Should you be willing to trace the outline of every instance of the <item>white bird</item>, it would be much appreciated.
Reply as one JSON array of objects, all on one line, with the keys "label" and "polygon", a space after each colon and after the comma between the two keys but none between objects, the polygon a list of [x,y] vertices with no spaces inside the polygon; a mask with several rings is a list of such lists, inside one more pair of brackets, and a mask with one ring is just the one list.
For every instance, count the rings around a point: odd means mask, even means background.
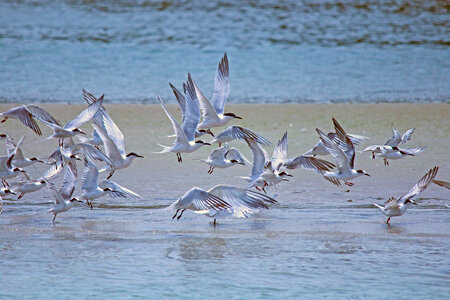
[{"label": "white bird", "polygon": [[380,149],[380,153],[376,153],[375,156],[376,158],[381,157],[384,159],[384,164],[388,166],[389,164],[388,158],[389,159],[400,159],[407,156],[416,156],[414,155],[420,153],[427,147],[419,147],[406,149],[402,149],[397,147],[393,147],[384,145],[379,148]]},{"label": "white bird", "polygon": [[[188,191],[180,198],[173,203],[165,209],[172,209],[176,211],[172,218],[173,219],[177,217],[178,221],[186,210],[188,209],[201,214],[212,213],[212,211],[216,211],[225,210],[232,207],[230,204],[211,193],[197,187],[194,187]],[[178,216],[178,214],[181,209],[181,212]]]},{"label": "white bird", "polygon": [[56,138],[61,140],[62,139],[72,137],[78,134],[87,134],[78,128],[87,121],[91,120],[94,115],[98,110],[102,104],[103,99],[99,99],[99,100],[91,104],[85,109],[75,118],[67,123],[63,126],[54,123],[43,121],[46,125],[53,129],[54,133],[46,139]]},{"label": "white bird", "polygon": [[367,147],[362,151],[365,152],[372,152],[372,159],[375,159],[375,154],[377,153],[381,153],[381,149],[385,146],[396,147],[401,143],[405,143],[409,141],[411,139],[411,135],[415,132],[415,128],[410,129],[403,134],[403,137],[394,127],[392,123],[392,128],[393,136],[388,139],[384,145],[372,145]]},{"label": "white bird", "polygon": [[54,206],[46,212],[53,212],[54,216],[52,221],[54,222],[58,213],[65,212],[69,210],[77,202],[81,203],[83,202],[76,198],[71,198],[74,190],[75,190],[77,182],[76,174],[73,173],[73,169],[69,165],[65,165],[65,174],[63,184],[59,191],[55,188],[54,184],[47,180],[47,186],[54,198]]},{"label": "white bird", "polygon": [[427,173],[408,191],[409,192],[398,199],[398,200],[394,197],[389,198],[385,203],[384,207],[374,203],[373,204],[381,210],[383,214],[388,217],[386,224],[389,224],[390,218],[395,216],[399,216],[403,215],[411,204],[417,205],[412,199],[427,188],[431,183],[435,177],[438,171],[438,167],[436,166]]},{"label": "white bird", "polygon": [[[100,172],[106,171],[110,172],[106,179],[108,179],[112,176],[115,170],[127,168],[132,163],[135,158],[143,158],[143,156],[135,153],[135,152],[126,153],[125,148],[125,141],[122,132],[109,115],[105,108],[102,105],[92,119],[94,128],[99,135],[103,143],[106,156],[113,162],[113,167],[109,166],[100,170]],[[88,103],[93,103],[98,101],[93,95],[84,90],[83,91],[83,96]],[[103,99],[102,95],[99,99]]]},{"label": "white bird", "polygon": [[11,194],[13,195],[17,194],[9,189],[10,188],[3,187],[1,188],[0,189],[0,196],[3,197],[4,197]]},{"label": "white bird", "polygon": [[14,183],[9,188],[15,193],[20,193],[17,199],[21,199],[25,194],[35,192],[43,188],[47,184],[46,180],[50,180],[56,177],[60,173],[63,168],[59,165],[55,164],[51,166],[41,178],[32,180],[27,174],[23,174],[24,179]]},{"label": "white bird", "polygon": [[13,139],[8,135],[6,135],[6,137],[7,143],[6,141],[7,151],[8,155],[11,155],[15,150],[15,154],[12,163],[17,167],[21,168],[29,166],[36,162],[45,163],[45,162],[35,157],[30,158],[26,158],[23,154],[23,153],[20,147],[23,142],[25,137],[22,137],[16,145]]},{"label": "white bird", "polygon": [[247,218],[257,213],[262,209],[269,209],[269,204],[277,203],[276,200],[266,195],[247,189],[226,185],[216,185],[207,192],[214,195],[228,203],[231,207],[221,210],[210,210],[204,214],[214,218],[214,224],[216,224],[216,219],[232,216],[238,218]]},{"label": "white bird", "polygon": [[[314,155],[312,156],[322,155],[322,156],[330,154],[327,149],[324,145],[321,139],[318,143],[309,150],[302,155]],[[352,141],[353,145],[358,145],[369,139],[368,137],[352,134],[348,134],[349,139]],[[335,139],[336,137],[336,133],[332,132],[331,132],[327,134],[327,137],[331,140]]]},{"label": "white bird", "polygon": [[217,135],[210,143],[218,143],[220,148],[222,143],[231,142],[232,140],[239,139],[239,140],[252,139],[256,142],[262,145],[267,146],[271,144],[268,140],[259,134],[255,133],[248,129],[240,126],[232,125],[227,128]]},{"label": "white bird", "polygon": [[198,101],[191,78],[189,76],[186,88],[187,92],[185,96],[186,100],[186,110],[184,120],[181,126],[178,123],[165,107],[161,99],[157,97],[162,107],[172,124],[176,137],[173,146],[171,147],[160,145],[164,149],[160,153],[164,153],[173,152],[177,154],[178,162],[182,162],[181,153],[190,153],[195,151],[205,145],[211,145],[201,140],[195,141],[195,133],[200,117]]},{"label": "white bird", "polygon": [[242,155],[237,148],[229,148],[227,144],[222,147],[220,147],[211,152],[210,156],[205,160],[201,160],[209,165],[210,167],[207,174],[212,174],[215,168],[225,168],[230,167],[237,164],[245,165],[245,159]]},{"label": "white bird", "polygon": [[[185,109],[186,103],[185,96],[177,89],[170,83],[169,84],[176,98],[182,114],[182,122],[184,122],[186,107]],[[202,129],[200,130],[196,129],[195,136],[195,138],[199,137],[207,133],[214,137],[214,135],[211,131],[210,129],[206,130]],[[184,82],[183,85],[184,92],[186,95],[186,85]]]},{"label": "white bird", "polygon": [[84,163],[85,168],[84,169],[81,186],[83,193],[80,197],[81,199],[86,200],[92,210],[92,201],[107,194],[108,194],[112,197],[133,198],[141,198],[141,196],[134,192],[121,186],[116,183],[112,181],[107,180],[103,180],[98,184],[98,176],[99,172],[95,164],[90,160],[85,158]]},{"label": "white bird", "polygon": [[316,129],[323,143],[335,160],[337,167],[337,171],[324,171],[318,172],[323,175],[325,179],[338,186],[341,184],[339,180],[344,180],[346,185],[352,186],[354,184],[348,181],[363,175],[370,176],[363,170],[357,170],[354,168],[355,152],[354,146],[339,123],[333,118],[333,122],[336,130],[337,135],[336,136],[337,140],[330,140],[323,132],[318,129]]},{"label": "white bird", "polygon": [[224,113],[224,108],[230,92],[229,69],[227,54],[225,52],[224,56],[219,64],[215,75],[214,84],[214,91],[210,102],[194,82],[193,83],[200,105],[202,111],[203,121],[198,126],[198,130],[207,130],[214,127],[221,127],[226,125],[231,119],[242,119],[241,117],[237,116],[233,113]]},{"label": "white bird", "polygon": [[12,162],[13,159],[15,155],[15,151],[9,155],[0,157],[0,177],[5,188],[9,186],[7,182],[6,183],[6,179],[12,178],[16,176],[21,172],[25,173],[27,172],[22,169],[17,167],[13,167]]},{"label": "white bird", "polygon": [[59,122],[45,110],[38,106],[29,104],[31,105],[20,105],[0,114],[0,116],[4,117],[1,123],[5,122],[9,118],[17,119],[23,123],[23,124],[31,129],[38,135],[43,135],[37,123],[36,122],[35,118],[41,121],[57,124],[59,125]]}]

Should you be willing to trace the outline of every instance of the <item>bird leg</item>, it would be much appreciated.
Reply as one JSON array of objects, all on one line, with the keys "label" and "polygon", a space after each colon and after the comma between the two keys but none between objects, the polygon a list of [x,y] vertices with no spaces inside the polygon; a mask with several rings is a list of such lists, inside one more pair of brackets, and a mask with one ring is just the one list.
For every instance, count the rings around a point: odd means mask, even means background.
[{"label": "bird leg", "polygon": [[217,226],[216,218],[215,218],[213,223],[215,228],[216,224]]},{"label": "bird leg", "polygon": [[384,159],[384,164],[385,166],[389,166],[389,163],[387,159]]},{"label": "bird leg", "polygon": [[266,195],[267,193],[264,186],[263,185],[262,190],[263,190]]},{"label": "bird leg", "polygon": [[177,218],[177,220],[179,220],[186,209],[183,209],[180,214]]},{"label": "bird leg", "polygon": [[269,186],[268,185],[267,181],[264,181],[264,183],[263,187]]},{"label": "bird leg", "polygon": [[346,180],[345,179],[345,184],[351,187],[351,186],[355,185],[354,184]]},{"label": "bird leg", "polygon": [[21,199],[23,197],[25,193],[22,192],[17,199]]},{"label": "bird leg", "polygon": [[173,216],[172,219],[174,219],[177,215],[180,209],[179,208]]},{"label": "bird leg", "polygon": [[219,145],[220,148],[222,143],[218,143]]},{"label": "bird leg", "polygon": [[112,170],[107,177],[107,179],[109,179],[113,176],[114,172],[114,170]]},{"label": "bird leg", "polygon": [[56,222],[55,221],[57,214],[58,213],[54,213],[54,216],[52,222]]},{"label": "bird leg", "polygon": [[372,152],[372,159],[375,159],[375,152]]},{"label": "bird leg", "polygon": [[261,191],[261,189],[257,186],[255,185],[254,187],[259,191]]},{"label": "bird leg", "polygon": [[389,223],[391,217],[389,217],[386,222],[386,224],[390,224]]},{"label": "bird leg", "polygon": [[9,186],[9,185],[5,179],[2,179],[3,186],[6,188],[10,187]]},{"label": "bird leg", "polygon": [[8,118],[9,117],[4,117],[4,118],[1,122],[1,123],[5,122]]}]

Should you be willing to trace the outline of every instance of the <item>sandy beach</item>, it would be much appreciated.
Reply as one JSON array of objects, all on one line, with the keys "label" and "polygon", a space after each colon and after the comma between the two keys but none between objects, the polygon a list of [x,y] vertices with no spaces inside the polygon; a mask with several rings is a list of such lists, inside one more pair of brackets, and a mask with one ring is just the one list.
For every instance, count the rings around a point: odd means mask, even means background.
[{"label": "sandy beach", "polygon": [[[157,143],[170,146],[172,130],[168,119],[159,105],[105,104],[107,109],[124,134],[127,152],[136,152],[146,158],[137,160],[127,169],[118,171],[111,179],[142,195],[143,199],[133,200],[102,198],[95,201],[93,211],[82,205],[58,216],[56,225],[51,223],[51,214],[39,214],[52,206],[47,189],[26,196],[20,200],[4,200],[4,212],[0,216],[0,238],[2,274],[7,280],[0,291],[0,297],[63,297],[65,289],[70,288],[71,296],[99,297],[106,291],[95,288],[105,283],[110,287],[109,294],[114,297],[128,296],[181,297],[188,291],[191,296],[225,299],[238,294],[241,298],[307,297],[339,295],[344,298],[365,295],[372,299],[388,281],[398,281],[408,276],[407,284],[388,294],[398,298],[432,298],[448,296],[448,251],[450,244],[448,208],[444,204],[449,198],[449,191],[433,184],[416,199],[419,205],[410,209],[404,216],[393,218],[391,227],[386,226],[384,217],[371,203],[383,203],[389,196],[402,196],[434,165],[441,167],[436,179],[450,181],[450,158],[447,151],[450,146],[450,104],[342,104],[228,105],[227,110],[245,118],[236,123],[262,134],[274,144],[265,149],[271,154],[275,143],[288,130],[289,157],[306,151],[318,141],[316,127],[326,132],[332,130],[331,118],[336,117],[348,133],[366,135],[371,139],[357,149],[373,144],[383,144],[391,134],[391,122],[402,133],[413,126],[417,129],[406,147],[427,146],[426,150],[416,156],[394,161],[387,167],[379,160],[371,160],[369,153],[357,153],[356,166],[367,171],[372,177],[357,178],[353,188],[333,186],[314,172],[294,169],[292,181],[278,184],[277,199],[279,203],[254,218],[242,220],[231,219],[221,220],[216,228],[208,218],[188,212],[178,222],[171,219],[172,212],[159,209],[168,205],[193,186],[207,188],[223,183],[243,186],[247,184],[238,176],[247,176],[251,166],[238,166],[208,174],[208,166],[196,160],[206,157],[215,147],[204,147],[195,153],[183,156],[183,163],[178,163],[175,154],[154,154],[161,150]],[[57,140],[43,140],[52,133],[42,124],[43,137],[39,137],[15,119],[0,124],[0,129],[17,140],[23,135],[27,136],[22,149],[26,155],[46,158],[57,145]],[[41,104],[64,123],[73,118],[85,105]],[[251,160],[251,154],[244,142],[234,142],[244,155]],[[30,175],[37,176],[45,169],[40,165],[30,169]],[[245,285],[234,277],[238,269],[245,275]],[[215,276],[205,290],[200,281],[209,276]],[[173,105],[167,105],[175,117],[180,120],[178,109]],[[0,112],[10,108],[14,104],[0,104]],[[59,283],[59,289],[45,289],[55,281]],[[93,128],[87,123],[81,128],[90,133]],[[29,289],[19,289],[25,282]],[[219,293],[217,288],[227,286]]]}]

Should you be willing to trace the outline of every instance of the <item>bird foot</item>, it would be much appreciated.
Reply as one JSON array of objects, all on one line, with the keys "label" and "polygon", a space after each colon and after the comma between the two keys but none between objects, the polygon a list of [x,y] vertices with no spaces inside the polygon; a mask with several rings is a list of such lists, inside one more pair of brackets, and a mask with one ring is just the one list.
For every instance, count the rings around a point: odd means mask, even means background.
[{"label": "bird foot", "polygon": [[345,181],[345,184],[351,187],[351,186],[355,185],[354,184],[348,181]]}]

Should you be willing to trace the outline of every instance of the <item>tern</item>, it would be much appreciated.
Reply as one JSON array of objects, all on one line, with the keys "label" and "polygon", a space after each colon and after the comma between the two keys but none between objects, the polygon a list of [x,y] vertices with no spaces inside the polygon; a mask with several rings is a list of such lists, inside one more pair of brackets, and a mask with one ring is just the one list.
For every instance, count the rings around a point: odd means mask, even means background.
[{"label": "tern", "polygon": [[344,180],[346,185],[352,186],[354,184],[348,181],[348,180],[356,178],[363,175],[370,176],[365,170],[357,170],[354,168],[355,152],[354,146],[341,126],[333,117],[333,121],[336,131],[336,136],[337,140],[332,140],[320,130],[316,129],[323,143],[335,160],[337,167],[337,171],[332,172],[330,171],[323,171],[319,172],[324,176],[325,179],[338,186],[341,184],[339,180]]},{"label": "tern", "polygon": [[94,146],[95,147],[99,150],[101,149],[99,147],[103,145],[103,142],[100,136],[97,131],[97,130],[94,129],[93,133],[91,138],[85,137],[81,135],[77,135],[77,138],[83,143],[89,144]]},{"label": "tern", "polygon": [[9,186],[7,182],[6,183],[6,179],[12,178],[16,176],[20,173],[26,173],[26,171],[18,167],[13,167],[12,162],[13,159],[15,155],[15,151],[12,152],[12,153],[6,156],[4,156],[0,157],[0,177],[5,188]]},{"label": "tern", "polygon": [[[169,84],[177,100],[179,106],[182,113],[182,122],[184,122],[186,107],[185,109],[186,103],[185,96],[177,89],[170,83]],[[211,131],[210,129],[206,130],[202,129],[200,130],[196,129],[195,136],[195,138],[199,137],[207,133],[214,137],[214,135]],[[183,83],[183,88],[185,94],[186,92],[186,85],[187,84]]]},{"label": "tern", "polygon": [[172,124],[176,137],[173,146],[171,147],[160,145],[164,149],[160,153],[174,152],[177,154],[178,162],[182,162],[181,153],[190,153],[195,151],[205,145],[211,145],[201,140],[195,141],[195,133],[200,117],[198,101],[191,78],[189,76],[186,88],[187,92],[185,96],[186,100],[186,108],[184,120],[181,126],[179,124],[165,107],[161,99],[157,97],[162,107]]},{"label": "tern", "polygon": [[3,197],[4,197],[11,194],[12,195],[14,195],[17,194],[9,189],[10,188],[3,187],[1,188],[0,189],[0,196]]},{"label": "tern", "polygon": [[43,121],[46,125],[53,129],[54,133],[46,139],[56,138],[60,140],[60,144],[62,144],[61,140],[67,138],[72,137],[78,134],[82,134],[87,135],[83,131],[78,128],[87,121],[91,120],[102,104],[103,99],[99,99],[99,100],[91,104],[85,109],[74,119],[70,121],[63,126],[54,123]]},{"label": "tern", "polygon": [[[185,210],[191,210],[197,213],[204,214],[227,209],[232,207],[230,204],[211,193],[197,187],[194,187],[188,191],[180,198],[173,203],[165,209],[172,209],[176,211],[172,218],[173,219],[177,218],[178,221],[183,214]],[[180,215],[178,214],[181,209]]]},{"label": "tern", "polygon": [[[113,166],[109,165],[109,166],[100,170],[100,172],[106,171],[110,172],[106,179],[108,179],[112,176],[115,170],[127,168],[132,163],[135,158],[143,158],[143,156],[135,153],[135,152],[126,153],[125,148],[125,142],[123,134],[119,128],[111,118],[106,110],[102,105],[92,119],[94,129],[99,135],[103,143],[106,155],[112,162]],[[83,89],[83,96],[87,103],[94,103],[104,97],[102,96],[98,99],[88,92]]]},{"label": "tern", "polygon": [[31,105],[20,105],[0,114],[0,118],[2,116],[4,117],[1,123],[5,122],[8,118],[12,118],[17,119],[23,123],[23,124],[31,129],[38,135],[43,135],[35,119],[60,125],[58,121],[46,111],[42,108],[38,106],[29,104]]},{"label": "tern", "polygon": [[52,182],[48,181],[44,178],[47,182],[47,186],[54,198],[54,206],[46,212],[53,212],[54,216],[52,222],[54,222],[58,213],[65,212],[72,208],[76,202],[83,203],[83,202],[76,198],[71,198],[74,191],[76,187],[77,181],[76,175],[73,172],[72,167],[71,169],[68,164],[65,168],[65,172],[63,184],[59,191],[57,190]]},{"label": "tern", "polygon": [[112,181],[107,180],[103,180],[98,184],[98,176],[99,172],[95,164],[90,160],[85,158],[84,163],[85,168],[84,169],[82,180],[82,189],[83,193],[80,197],[81,199],[86,200],[87,204],[92,208],[92,201],[105,195],[108,194],[112,197],[133,198],[141,198],[141,196],[134,192],[121,186],[116,183]]},{"label": "tern", "polygon": [[402,135],[394,128],[393,123],[392,126],[391,124],[393,136],[388,139],[384,145],[372,145],[367,147],[362,151],[365,152],[372,152],[372,159],[375,159],[375,154],[377,153],[381,153],[381,149],[385,146],[394,147],[398,147],[399,144],[408,142],[411,138],[411,137],[415,130],[415,128],[410,129],[407,131]]},{"label": "tern", "polygon": [[407,156],[416,156],[414,155],[420,153],[427,147],[419,147],[407,149],[402,149],[397,147],[393,147],[384,145],[379,148],[380,149],[380,153],[376,153],[375,156],[376,158],[381,157],[384,159],[384,164],[389,167],[389,163],[388,159],[400,159]]},{"label": "tern", "polygon": [[21,168],[29,166],[36,162],[45,163],[45,162],[35,157],[30,158],[26,158],[23,154],[22,149],[21,151],[20,147],[23,142],[25,137],[22,137],[16,145],[13,139],[8,135],[6,135],[6,137],[7,143],[6,141],[8,155],[12,154],[15,150],[15,154],[12,163],[17,167]]},{"label": "tern", "polygon": [[214,84],[214,91],[210,102],[205,96],[195,83],[196,82],[192,81],[199,101],[202,112],[203,120],[198,126],[198,130],[207,130],[214,127],[221,127],[226,125],[230,120],[237,119],[243,119],[233,113],[224,113],[225,105],[230,92],[229,69],[227,54],[225,52],[224,56],[219,64],[215,75]]},{"label": "tern", "polygon": [[41,178],[32,180],[25,172],[23,175],[24,179],[19,181],[12,184],[10,188],[15,193],[20,193],[17,199],[21,199],[25,194],[35,192],[43,188],[47,184],[46,180],[50,180],[56,177],[60,173],[63,168],[59,165],[55,164],[46,171],[46,172]]},{"label": "tern", "polygon": [[418,205],[412,199],[427,188],[431,183],[435,177],[438,171],[438,167],[435,166],[418,181],[408,192],[408,193],[397,199],[394,197],[389,198],[385,203],[384,207],[374,203],[372,204],[380,209],[382,213],[388,217],[386,224],[389,224],[391,217],[403,215],[411,204]]},{"label": "tern", "polygon": [[245,159],[239,151],[238,149],[233,147],[229,149],[228,144],[227,144],[222,147],[215,149],[209,156],[207,160],[201,160],[209,165],[210,167],[207,174],[212,174],[215,168],[226,168],[238,164],[245,165]]},{"label": "tern", "polygon": [[232,125],[234,126],[230,126],[217,135],[211,142],[211,144],[218,143],[220,148],[222,143],[230,142],[236,139],[243,140],[248,139],[252,139],[256,142],[262,145],[267,146],[271,144],[268,140],[259,134],[255,133],[248,129],[240,126]]},{"label": "tern", "polygon": [[232,207],[221,210],[210,210],[205,213],[208,217],[213,217],[214,219],[213,225],[216,225],[216,219],[219,218],[230,217],[230,216],[238,218],[248,218],[257,213],[262,209],[269,209],[269,204],[277,203],[276,200],[266,195],[250,190],[227,185],[216,185],[207,192],[213,194],[226,202]]}]

